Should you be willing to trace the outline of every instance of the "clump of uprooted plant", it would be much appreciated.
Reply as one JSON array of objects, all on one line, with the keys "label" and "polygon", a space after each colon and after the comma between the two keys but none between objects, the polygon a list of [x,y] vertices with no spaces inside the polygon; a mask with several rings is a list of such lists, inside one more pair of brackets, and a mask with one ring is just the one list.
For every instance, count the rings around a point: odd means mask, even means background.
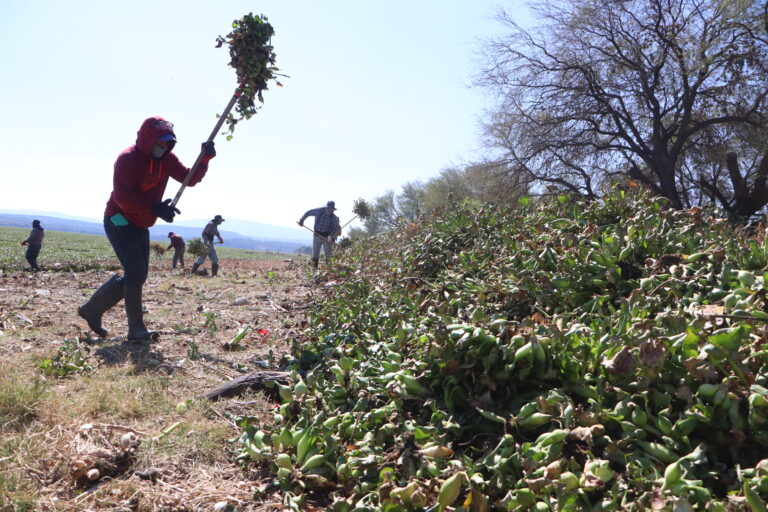
[{"label": "clump of uprooted plant", "polygon": [[263,91],[267,90],[270,82],[274,82],[278,86],[283,86],[277,79],[279,69],[275,65],[276,56],[271,41],[275,31],[265,16],[249,13],[240,19],[232,21],[232,31],[225,37],[218,36],[217,41],[217,47],[221,47],[225,42],[229,49],[231,67],[235,68],[240,86],[235,109],[238,115],[228,114],[226,121],[229,134],[227,138],[231,140],[236,124],[243,119],[249,119],[256,114],[264,100]]},{"label": "clump of uprooted plant", "polygon": [[209,249],[200,237],[192,238],[187,245],[187,250],[192,256],[196,257],[207,256]]},{"label": "clump of uprooted plant", "polygon": [[563,196],[550,202],[525,201],[515,210],[462,206],[355,246],[343,256],[337,288],[312,311],[310,333],[315,342],[295,349],[294,384],[279,387],[283,403],[269,425],[242,417],[241,458],[270,466],[287,505],[298,511],[303,502],[324,506],[328,510],[438,510],[461,505],[467,510],[620,510],[648,510],[654,507],[723,511],[746,506],[762,511],[768,498],[768,347],[766,335],[766,243],[760,238],[748,237],[705,212],[668,210],[663,199],[617,190],[597,203]]}]

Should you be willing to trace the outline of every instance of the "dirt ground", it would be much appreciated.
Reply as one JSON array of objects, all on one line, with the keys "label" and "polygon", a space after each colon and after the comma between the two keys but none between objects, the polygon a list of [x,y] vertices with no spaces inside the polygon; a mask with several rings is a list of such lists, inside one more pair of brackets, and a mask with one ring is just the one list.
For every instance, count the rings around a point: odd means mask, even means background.
[{"label": "dirt ground", "polygon": [[[291,344],[303,341],[309,305],[323,289],[308,273],[305,260],[221,260],[219,277],[195,276],[172,270],[168,261],[153,262],[144,293],[147,326],[161,334],[155,343],[130,342],[125,338],[126,322],[121,303],[106,314],[103,323],[113,337],[101,339],[91,333],[75,311],[111,273],[107,271],[69,272],[57,271],[0,273],[0,417],[0,461],[0,511],[23,510],[58,511],[70,510],[153,511],[174,512],[212,510],[260,511],[281,509],[280,498],[268,485],[272,478],[266,469],[234,461],[240,447],[236,440],[242,431],[235,425],[236,417],[249,414],[270,422],[276,403],[259,391],[214,402],[201,398],[203,393],[227,381],[264,369],[279,370],[281,358],[289,353]],[[232,348],[231,341],[247,326],[244,338]],[[95,467],[100,474],[84,474]]]}]

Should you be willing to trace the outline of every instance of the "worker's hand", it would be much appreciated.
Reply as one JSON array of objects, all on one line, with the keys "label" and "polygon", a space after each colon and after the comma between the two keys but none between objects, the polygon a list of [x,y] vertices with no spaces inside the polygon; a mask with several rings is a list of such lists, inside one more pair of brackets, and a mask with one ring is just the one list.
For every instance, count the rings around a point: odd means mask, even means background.
[{"label": "worker's hand", "polygon": [[27,241],[23,241],[22,240],[21,245],[24,246],[28,245],[28,242]]},{"label": "worker's hand", "polygon": [[219,238],[219,244],[223,244],[224,243],[223,239]]},{"label": "worker's hand", "polygon": [[201,143],[201,150],[206,158],[208,160],[209,160],[216,156],[215,146],[213,141],[209,141]]},{"label": "worker's hand", "polygon": [[303,227],[303,220],[299,220],[297,223],[298,225]]},{"label": "worker's hand", "polygon": [[172,223],[176,214],[181,213],[179,209],[169,203],[173,200],[169,198],[161,203],[153,203],[151,208],[151,212],[158,217],[169,223]]}]

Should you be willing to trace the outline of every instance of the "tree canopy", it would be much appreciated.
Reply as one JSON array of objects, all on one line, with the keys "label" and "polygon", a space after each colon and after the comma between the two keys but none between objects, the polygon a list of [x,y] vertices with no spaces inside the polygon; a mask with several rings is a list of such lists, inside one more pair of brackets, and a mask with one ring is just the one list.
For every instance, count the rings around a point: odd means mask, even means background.
[{"label": "tree canopy", "polygon": [[[768,202],[760,196],[768,166],[764,164],[768,83],[768,40],[766,36],[766,5],[749,0],[552,0],[531,5],[540,23],[534,32],[524,29],[502,10],[498,17],[508,30],[502,37],[485,42],[483,65],[476,83],[490,91],[495,101],[483,128],[495,165],[502,166],[513,180],[542,192],[567,190],[589,197],[598,197],[601,185],[618,177],[630,177],[666,198],[677,208],[716,201],[726,209],[741,215],[754,213]],[[727,166],[725,152],[732,151],[745,163],[743,175],[735,165]]]}]

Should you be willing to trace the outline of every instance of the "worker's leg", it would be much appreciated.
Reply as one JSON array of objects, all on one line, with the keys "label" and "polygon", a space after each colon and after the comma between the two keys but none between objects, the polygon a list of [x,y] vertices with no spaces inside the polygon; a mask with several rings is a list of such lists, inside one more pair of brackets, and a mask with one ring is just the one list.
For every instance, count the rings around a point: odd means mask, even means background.
[{"label": "worker's leg", "polygon": [[87,302],[78,308],[78,315],[87,321],[88,326],[100,337],[107,337],[108,331],[102,327],[102,317],[104,313],[116,305],[119,301],[123,299],[124,291],[123,280],[116,275],[113,275],[97,289]]},{"label": "worker's leg", "polygon": [[323,248],[326,259],[326,264],[330,264],[333,248],[332,243],[328,240],[324,240],[323,243]]},{"label": "worker's leg", "polygon": [[37,258],[39,254],[41,248],[41,244],[29,244],[26,251],[25,256],[32,270],[38,270],[39,268],[37,264]]},{"label": "worker's leg", "polygon": [[318,269],[320,251],[323,241],[323,239],[318,235],[313,235],[312,259],[313,268]]},{"label": "worker's leg", "polygon": [[146,328],[143,319],[142,288],[148,274],[149,264],[149,230],[145,228],[139,228],[132,225],[120,226],[115,226],[107,219],[105,226],[106,233],[124,270],[123,284],[124,288],[123,293],[128,326],[128,340],[139,340],[155,337],[157,333]]}]

